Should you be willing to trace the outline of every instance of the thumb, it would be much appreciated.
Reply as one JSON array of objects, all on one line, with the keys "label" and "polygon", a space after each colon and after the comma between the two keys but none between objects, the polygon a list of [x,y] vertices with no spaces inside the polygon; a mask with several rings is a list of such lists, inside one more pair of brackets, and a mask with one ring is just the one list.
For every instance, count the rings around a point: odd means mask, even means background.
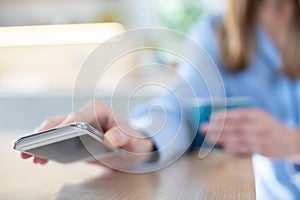
[{"label": "thumb", "polygon": [[108,145],[114,147],[123,147],[127,145],[130,141],[131,138],[118,127],[116,126],[107,131],[104,135],[104,142]]}]

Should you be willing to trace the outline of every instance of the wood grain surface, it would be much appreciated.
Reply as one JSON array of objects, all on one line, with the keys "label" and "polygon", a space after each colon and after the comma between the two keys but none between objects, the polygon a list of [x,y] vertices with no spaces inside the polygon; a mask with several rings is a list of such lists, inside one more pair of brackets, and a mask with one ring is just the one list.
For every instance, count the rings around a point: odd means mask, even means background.
[{"label": "wood grain surface", "polygon": [[250,157],[237,157],[218,151],[212,152],[209,156],[204,159],[199,159],[196,152],[191,153],[184,156],[169,167],[163,169],[155,172],[142,174],[131,174],[118,172],[109,170],[85,163],[80,163],[65,165],[51,162],[44,166],[34,164],[29,160],[22,160],[18,152],[12,150],[12,142],[19,134],[0,133],[0,199],[106,199],[204,199],[223,199],[228,200],[255,199],[255,193],[254,182],[251,159]]}]

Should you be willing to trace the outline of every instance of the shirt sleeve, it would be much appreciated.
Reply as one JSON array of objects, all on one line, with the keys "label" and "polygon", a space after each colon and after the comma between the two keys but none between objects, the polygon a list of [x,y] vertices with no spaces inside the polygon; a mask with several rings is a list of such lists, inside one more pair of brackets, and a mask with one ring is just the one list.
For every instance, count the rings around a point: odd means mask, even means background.
[{"label": "shirt sleeve", "polygon": [[278,199],[289,199],[293,200],[300,199],[300,194],[299,189],[292,180],[293,175],[297,175],[292,173],[292,166],[290,161],[286,160],[273,160],[258,154],[255,154],[252,159],[255,184],[256,194],[256,198],[259,199],[269,200]]},{"label": "shirt sleeve", "polygon": [[[189,121],[189,116],[188,109],[185,102],[181,99],[177,98],[175,94],[179,92],[174,90],[173,93],[169,93],[154,99],[133,111],[132,115],[131,124],[134,128],[138,129],[142,132],[152,140],[156,148],[156,153],[152,155],[157,159],[149,159],[155,161],[155,165],[159,168],[167,165],[171,163],[181,156],[190,146],[196,133],[192,131]],[[189,95],[188,93],[185,95]]]},{"label": "shirt sleeve", "polygon": [[[213,86],[214,91],[223,88],[217,84],[221,76],[212,61],[216,59],[207,56],[209,55],[214,57],[216,49],[212,48],[212,44],[215,40],[215,35],[211,24],[211,20],[206,19],[200,21],[193,27],[188,36],[192,40],[203,48],[202,55],[197,55],[200,59],[199,66],[192,66],[187,62],[181,62],[173,78],[175,84],[166,92],[141,106],[137,107],[131,114],[130,124],[135,128],[146,134],[153,142],[157,150],[155,166],[159,167],[163,167],[173,162],[189,149],[198,130],[195,129],[198,123],[198,119],[191,119],[191,101],[197,97],[210,97],[211,93],[208,86]],[[215,91],[215,94],[225,95],[223,91]]]},{"label": "shirt sleeve", "polygon": [[300,164],[297,164],[295,163],[290,160],[286,160],[285,163],[285,167],[286,171],[289,176],[290,181],[298,188],[298,192],[300,193]]}]

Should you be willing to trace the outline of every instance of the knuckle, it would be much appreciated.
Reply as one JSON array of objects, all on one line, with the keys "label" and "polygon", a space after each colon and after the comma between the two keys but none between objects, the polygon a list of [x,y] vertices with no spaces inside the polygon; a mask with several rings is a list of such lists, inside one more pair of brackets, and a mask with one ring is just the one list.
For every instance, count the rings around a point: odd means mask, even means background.
[{"label": "knuckle", "polygon": [[75,115],[75,113],[73,112],[71,113],[69,113],[66,118],[67,119],[72,119]]},{"label": "knuckle", "polygon": [[75,113],[73,112],[69,114],[68,114],[65,119],[67,121],[71,121],[75,120],[75,115],[77,117],[79,116]]},{"label": "knuckle", "polygon": [[89,101],[88,99],[87,105],[93,105],[97,104],[97,100],[91,99]]},{"label": "knuckle", "polygon": [[222,142],[222,147],[223,147],[225,151],[231,152],[232,150],[232,146],[226,142],[224,142],[223,144]]},{"label": "knuckle", "polygon": [[244,125],[237,125],[236,127],[236,131],[239,133],[244,133],[248,130],[247,129]]},{"label": "knuckle", "polygon": [[98,111],[104,112],[108,112],[110,110],[108,106],[102,102],[98,100],[89,100],[85,107],[85,109],[94,109]]},{"label": "knuckle", "polygon": [[104,105],[103,103],[97,100],[93,99],[91,101],[90,99],[87,103],[87,106],[90,107],[100,107]]},{"label": "knuckle", "polygon": [[263,126],[259,126],[258,128],[258,132],[260,133],[262,133],[260,134],[264,136],[265,135],[269,135],[271,133],[268,128],[269,127]]},{"label": "knuckle", "polygon": [[115,135],[120,133],[120,131],[119,127],[115,126],[110,129],[111,134],[115,134]]},{"label": "knuckle", "polygon": [[51,124],[54,122],[54,118],[47,118],[49,119],[45,119],[42,123],[42,125],[46,125]]}]

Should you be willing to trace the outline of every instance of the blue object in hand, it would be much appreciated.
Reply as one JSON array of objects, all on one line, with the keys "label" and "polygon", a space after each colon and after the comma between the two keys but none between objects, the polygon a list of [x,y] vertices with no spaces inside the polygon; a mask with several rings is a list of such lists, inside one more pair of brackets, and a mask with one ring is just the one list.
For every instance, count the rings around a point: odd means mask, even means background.
[{"label": "blue object in hand", "polygon": [[[196,99],[191,108],[191,121],[193,132],[196,133],[192,144],[192,148],[200,148],[203,144],[204,143],[205,135],[201,134],[199,134],[199,129],[202,123],[207,122],[209,122],[211,114],[216,111],[241,108],[247,108],[252,106],[252,104],[248,97],[231,97],[229,98],[222,98],[214,99],[200,98]],[[216,148],[221,148],[217,144]]]}]

